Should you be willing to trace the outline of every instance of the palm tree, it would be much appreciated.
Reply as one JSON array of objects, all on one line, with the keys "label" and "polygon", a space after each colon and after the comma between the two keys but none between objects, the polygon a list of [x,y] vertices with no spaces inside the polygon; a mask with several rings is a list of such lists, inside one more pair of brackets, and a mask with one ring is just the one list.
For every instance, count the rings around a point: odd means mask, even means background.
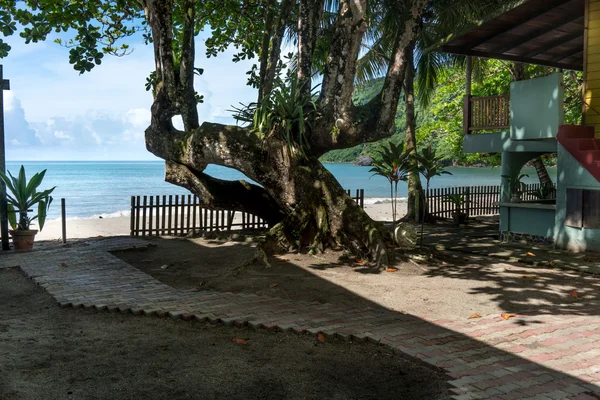
[{"label": "palm tree", "polygon": [[[434,150],[429,146],[418,153],[414,157],[417,165],[416,172],[421,174],[426,179],[426,193],[428,193],[431,179],[436,176],[447,175],[452,175],[450,172],[446,170],[442,163],[442,158],[436,155]],[[423,213],[424,216],[421,220],[421,246],[423,243],[423,237],[424,223],[425,219],[428,214],[428,202],[425,196],[425,209]]]},{"label": "palm tree", "polygon": [[393,228],[396,222],[398,195],[398,185],[400,181],[407,181],[409,172],[412,167],[409,153],[404,152],[404,145],[397,146],[390,142],[388,147],[383,147],[376,155],[370,172],[373,172],[373,176],[377,175],[385,177],[390,182],[390,197],[392,206]]},{"label": "palm tree", "polygon": [[[427,108],[438,85],[438,79],[444,69],[457,64],[465,64],[466,57],[441,53],[434,50],[439,42],[450,35],[461,31],[470,23],[490,16],[513,6],[519,0],[491,0],[484,2],[477,0],[466,0],[458,2],[454,0],[438,0],[433,2],[422,22],[422,27],[418,39],[410,44],[407,54],[407,63],[415,67],[406,69],[404,92],[406,122],[405,139],[407,153],[415,153],[417,145],[416,140],[416,127],[415,96],[422,108]],[[364,82],[382,76],[388,64],[390,51],[395,38],[402,26],[402,20],[396,16],[401,15],[407,5],[402,2],[395,3],[397,15],[393,17],[390,12],[380,15],[373,11],[373,18],[379,23],[371,24],[365,35],[369,44],[357,66],[357,81]],[[407,218],[419,220],[422,216],[416,215],[416,199],[424,198],[421,184],[418,173],[412,171],[409,175],[409,194]],[[481,81],[486,72],[486,60],[474,60],[474,81]]]}]

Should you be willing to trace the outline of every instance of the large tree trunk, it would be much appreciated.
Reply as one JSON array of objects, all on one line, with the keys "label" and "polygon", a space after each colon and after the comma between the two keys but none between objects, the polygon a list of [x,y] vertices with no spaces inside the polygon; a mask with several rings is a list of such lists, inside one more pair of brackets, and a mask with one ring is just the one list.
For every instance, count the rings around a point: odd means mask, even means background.
[{"label": "large tree trunk", "polygon": [[[407,52],[407,59],[408,63],[405,75],[405,86],[404,84],[405,95],[406,139],[405,137],[406,151],[412,153],[416,153],[416,125],[414,95],[414,76],[415,72],[413,58],[415,42],[413,42],[410,49]],[[409,173],[408,188],[407,213],[404,219],[409,220],[414,220],[419,221],[424,213],[424,194],[420,179],[418,172],[413,171]],[[419,215],[417,215],[417,208],[419,211]],[[417,207],[417,199],[419,203]]]},{"label": "large tree trunk", "polygon": [[[172,30],[172,2],[161,0],[146,0],[146,11],[153,38],[157,82],[150,126],[146,131],[146,145],[149,151],[166,161],[166,180],[189,189],[199,197],[201,206],[250,212],[267,221],[271,227],[264,248],[297,249],[323,250],[327,246],[349,248],[357,255],[376,261],[381,268],[389,264],[387,245],[392,237],[383,224],[372,220],[346,193],[337,181],[318,160],[319,156],[332,149],[349,147],[390,136],[393,131],[395,113],[408,62],[406,52],[418,32],[422,15],[429,0],[416,0],[405,19],[404,32],[398,33],[382,93],[374,101],[360,109],[352,104],[351,95],[353,91],[357,60],[366,26],[366,0],[340,0],[339,7],[323,77],[321,93],[313,113],[304,114],[303,120],[310,129],[305,134],[309,143],[297,143],[298,127],[288,119],[268,132],[258,132],[252,129],[211,123],[198,124],[197,106],[188,94],[193,93],[193,41],[183,39],[180,70],[175,72]],[[307,0],[300,2],[298,17],[299,68],[298,79],[305,94],[310,81],[310,69],[317,36],[317,26],[323,6],[323,0]],[[271,40],[262,37],[263,48],[260,56],[262,63],[260,98],[267,99],[273,86],[274,60],[278,59],[283,28],[279,23],[274,27]],[[203,172],[210,163],[236,169],[261,186],[242,181],[226,182],[209,176]],[[269,2],[279,7],[279,17],[268,17],[273,21],[282,21],[288,16],[292,1]],[[173,128],[172,117],[176,115],[183,115],[184,132]],[[195,2],[187,0],[180,3],[193,20]],[[193,24],[185,24],[185,30],[193,31]],[[279,129],[287,129],[283,135]],[[297,151],[300,145],[305,151]]]},{"label": "large tree trunk", "polygon": [[[203,206],[248,211],[266,220],[271,227],[268,240],[280,250],[305,249],[321,252],[325,247],[350,248],[358,255],[375,260],[382,265],[387,265],[389,258],[386,250],[389,233],[381,223],[373,221],[344,190],[330,172],[314,157],[303,158],[291,156],[285,142],[273,138],[264,146],[251,140],[252,136],[249,131],[237,127],[206,123],[189,135],[171,128],[168,132],[148,128],[146,135],[148,149],[156,155],[167,160],[166,169],[166,180],[189,189],[198,195]],[[208,163],[230,166],[244,172],[248,177],[262,184],[263,188],[243,181],[235,182],[220,181],[203,173]]]}]

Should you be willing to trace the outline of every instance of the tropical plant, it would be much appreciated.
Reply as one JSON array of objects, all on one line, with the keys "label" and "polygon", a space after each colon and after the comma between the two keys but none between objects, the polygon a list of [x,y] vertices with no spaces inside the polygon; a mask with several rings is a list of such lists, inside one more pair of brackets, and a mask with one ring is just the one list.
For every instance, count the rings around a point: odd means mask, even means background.
[{"label": "tropical plant", "polygon": [[[442,163],[442,157],[436,155],[435,151],[429,146],[414,154],[414,157],[416,161],[416,169],[426,180],[426,193],[428,193],[431,179],[436,176],[447,175],[452,175],[452,173],[446,170],[446,169]],[[424,222],[428,214],[428,203],[426,195],[425,198],[425,208],[421,222],[421,245],[423,241]]]},{"label": "tropical plant", "polygon": [[[39,192],[36,190],[42,182],[47,170],[34,174],[28,182],[26,176],[24,167],[22,165],[16,179],[9,171],[8,176],[0,172],[0,178],[4,183],[10,194],[6,193],[8,205],[8,220],[13,230],[29,230],[33,221],[37,219],[39,229],[42,230],[45,222],[48,210],[52,201],[51,194],[56,187]],[[37,206],[38,210],[37,215],[29,217],[28,213],[32,207]],[[20,216],[17,222],[17,214]]]},{"label": "tropical plant", "polygon": [[509,186],[509,198],[520,197],[525,190],[526,192],[527,186],[523,181],[524,177],[525,178],[530,176],[526,174],[520,174],[512,176],[505,175],[501,175],[502,178],[507,178]]},{"label": "tropical plant", "polygon": [[542,185],[536,190],[532,192],[533,196],[535,196],[537,199],[544,200],[553,198],[555,195],[555,188],[553,184],[545,184],[547,185]]},{"label": "tropical plant", "polygon": [[[430,3],[421,22],[422,26],[417,37],[406,47],[406,59],[407,67],[404,78],[405,128],[405,140],[407,152],[412,153],[417,149],[417,114],[415,110],[415,103],[419,103],[422,110],[427,109],[446,70],[458,66],[465,67],[466,57],[447,54],[437,51],[439,44],[453,34],[460,33],[468,26],[512,7],[518,1],[514,0],[491,0],[484,2],[477,0],[439,0]],[[365,52],[357,64],[357,80],[362,83],[383,75],[389,59],[393,59],[391,52],[397,33],[402,31],[403,20],[401,16],[408,13],[406,2],[391,2],[396,13],[373,13],[374,23],[370,24],[365,35],[370,39]],[[424,196],[418,173],[412,172],[409,176],[407,217],[418,219],[416,199]],[[473,65],[473,75],[476,82],[480,82],[486,74],[488,61],[484,59],[475,59]],[[460,98],[464,93],[464,85],[461,89]]]},{"label": "tropical plant", "polygon": [[452,193],[454,194],[449,194],[445,196],[444,197],[444,201],[450,203],[454,205],[455,213],[461,213],[463,207],[467,202],[464,195],[460,193]]},{"label": "tropical plant", "polygon": [[410,155],[404,151],[403,145],[398,146],[390,142],[387,147],[383,147],[376,155],[373,161],[372,167],[369,171],[373,173],[372,177],[376,175],[385,177],[390,182],[390,197],[392,208],[393,226],[395,226],[397,213],[398,191],[398,183],[401,181],[407,182],[411,168]]},{"label": "tropical plant", "polygon": [[304,86],[310,82],[300,82],[297,76],[288,72],[285,79],[275,79],[275,87],[269,95],[258,102],[251,103],[247,105],[241,104],[241,107],[233,107],[233,117],[239,122],[249,124],[253,131],[260,140],[264,141],[274,135],[284,141],[290,154],[297,154],[304,158],[310,146],[308,135],[311,129],[309,117],[318,109],[313,99],[317,94],[318,85],[314,87],[309,91],[304,90]]}]

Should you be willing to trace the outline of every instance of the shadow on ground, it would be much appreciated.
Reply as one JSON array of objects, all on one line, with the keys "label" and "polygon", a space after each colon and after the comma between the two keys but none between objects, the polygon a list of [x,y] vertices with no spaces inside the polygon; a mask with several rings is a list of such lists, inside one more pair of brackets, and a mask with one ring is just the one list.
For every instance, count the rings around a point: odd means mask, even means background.
[{"label": "shadow on ground", "polygon": [[[385,307],[334,281],[317,276],[323,296],[337,292],[344,298],[356,298],[358,303],[369,308],[354,308],[344,304],[313,304],[274,299],[263,314],[247,317],[257,311],[246,307],[258,298],[230,294],[214,302],[202,303],[202,309],[195,312],[212,313],[215,321],[229,320],[242,324],[252,321],[263,321],[257,325],[277,329],[294,329],[359,340],[365,339],[382,344],[424,362],[451,377],[456,393],[476,393],[477,398],[508,398],[521,399],[543,394],[551,398],[574,398],[578,394],[598,392],[600,388],[589,383],[600,381],[594,362],[596,343],[593,329],[599,323],[596,311],[569,307],[560,312],[523,313],[507,320],[495,316],[478,319],[454,318],[428,320]],[[476,277],[468,277],[462,269],[469,263],[459,259],[451,263],[442,259],[439,265],[419,275],[427,281],[447,273],[454,283],[466,280],[480,282],[492,279],[493,271],[471,272]],[[234,244],[224,252],[226,256],[209,262],[212,274],[218,271],[218,278],[230,276],[240,281],[247,279],[248,268],[229,267],[227,260],[246,245]],[[180,257],[186,257],[189,264],[203,261],[210,246],[187,242],[188,251],[176,250]],[[155,265],[164,272],[163,279],[173,267],[167,263],[157,266],[167,258],[155,260],[149,256],[152,249],[145,252],[133,251],[126,257],[146,265]],[[536,278],[520,278],[533,283],[528,289],[537,297],[549,284]],[[262,277],[263,283],[271,281],[265,290],[275,290],[283,284],[272,279],[278,275],[267,271],[268,277]],[[290,255],[281,255],[277,260],[292,271],[298,269]],[[166,249],[172,244],[159,239],[155,256],[166,257]],[[500,286],[497,301],[508,301],[501,298],[514,290],[505,287],[503,282],[493,282]],[[94,273],[83,268],[78,282],[95,279]],[[339,267],[330,269],[345,275],[369,276]],[[46,268],[45,272],[56,283],[54,275],[60,266]],[[395,275],[376,274],[388,281]],[[300,275],[310,274],[308,270],[301,268]],[[95,285],[87,285],[85,291],[92,291]],[[119,262],[100,258],[102,262]],[[135,292],[129,292],[128,296],[135,297]],[[191,271],[201,267],[188,267]],[[99,289],[106,290],[105,286],[99,285]],[[327,264],[330,260],[319,260]],[[335,379],[332,375],[324,379]],[[142,261],[152,259],[152,263]],[[194,288],[202,291],[202,286]]]}]

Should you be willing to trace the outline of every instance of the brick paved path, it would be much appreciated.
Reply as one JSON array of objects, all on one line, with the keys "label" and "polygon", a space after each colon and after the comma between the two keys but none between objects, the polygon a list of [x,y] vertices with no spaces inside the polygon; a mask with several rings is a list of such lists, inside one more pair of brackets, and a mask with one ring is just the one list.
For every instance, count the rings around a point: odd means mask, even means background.
[{"label": "brick paved path", "polygon": [[87,246],[0,255],[0,268],[18,266],[25,274],[47,290],[61,306],[81,307],[185,319],[302,333],[322,333],[346,339],[366,340],[382,344],[423,361],[446,373],[457,399],[600,399],[600,307],[592,306],[584,312],[549,315],[522,315],[506,320],[497,315],[471,320],[444,320],[432,321],[380,308],[355,308],[337,305],[292,301],[246,294],[178,290],[167,286],[108,253],[112,250],[146,246],[145,242],[128,238],[111,238],[92,242]]}]

